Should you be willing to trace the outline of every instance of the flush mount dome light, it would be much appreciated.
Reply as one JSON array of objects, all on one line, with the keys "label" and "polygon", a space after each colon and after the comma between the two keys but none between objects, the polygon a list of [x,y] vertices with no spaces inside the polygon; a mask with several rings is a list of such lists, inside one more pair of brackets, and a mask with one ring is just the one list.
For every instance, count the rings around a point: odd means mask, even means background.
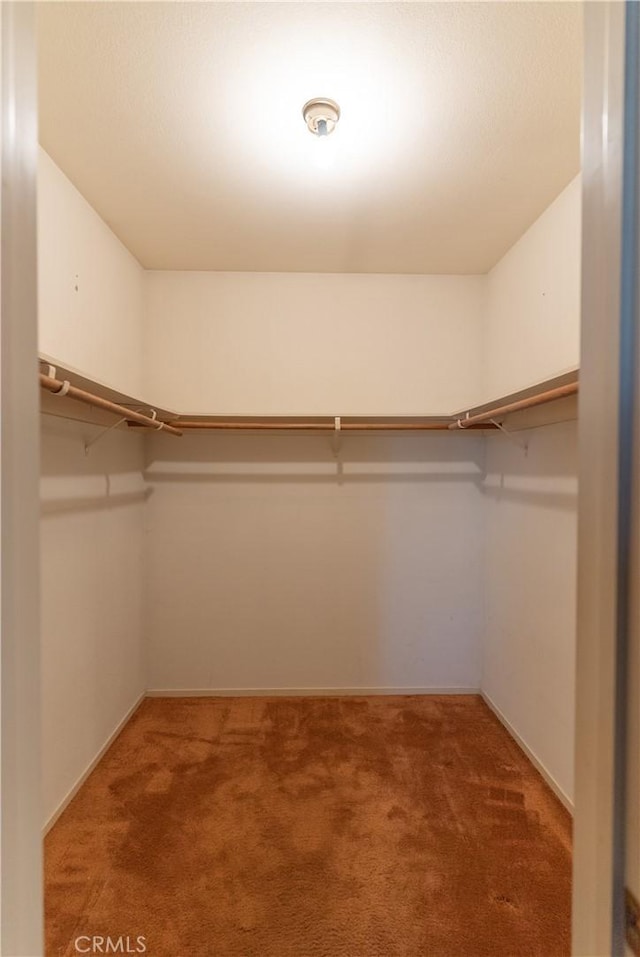
[{"label": "flush mount dome light", "polygon": [[306,103],[303,108],[302,113],[308,128],[314,135],[321,136],[329,135],[335,128],[340,117],[340,109],[337,103],[330,99],[324,98],[314,98]]}]

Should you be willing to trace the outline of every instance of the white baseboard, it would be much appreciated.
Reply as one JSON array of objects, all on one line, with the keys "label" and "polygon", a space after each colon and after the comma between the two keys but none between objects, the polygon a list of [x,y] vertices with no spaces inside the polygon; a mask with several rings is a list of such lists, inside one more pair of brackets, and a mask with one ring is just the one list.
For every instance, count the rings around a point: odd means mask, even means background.
[{"label": "white baseboard", "polygon": [[147,697],[242,697],[246,696],[263,697],[301,697],[368,696],[383,695],[390,696],[413,695],[477,695],[481,693],[478,688],[462,687],[408,687],[404,687],[346,688],[267,688],[179,689],[152,689],[147,691]]},{"label": "white baseboard", "polygon": [[573,815],[574,809],[574,804],[545,766],[522,738],[499,708],[485,692],[481,690],[480,694],[485,702],[541,775],[548,785],[568,811]]},{"label": "white baseboard", "polygon": [[394,695],[480,695],[568,811],[573,814],[573,803],[544,765],[521,737],[498,707],[486,693],[477,688],[461,687],[408,687],[347,688],[275,688],[207,689],[152,689],[140,695],[119,723],[62,801],[47,821],[43,829],[44,836],[50,830],[146,697],[243,697],[247,696],[264,697],[287,697],[310,696],[316,697]]},{"label": "white baseboard", "polygon": [[75,796],[86,780],[136,711],[146,696],[144,691],[137,699],[121,720],[67,794],[45,824],[43,830],[43,836],[46,835]]}]

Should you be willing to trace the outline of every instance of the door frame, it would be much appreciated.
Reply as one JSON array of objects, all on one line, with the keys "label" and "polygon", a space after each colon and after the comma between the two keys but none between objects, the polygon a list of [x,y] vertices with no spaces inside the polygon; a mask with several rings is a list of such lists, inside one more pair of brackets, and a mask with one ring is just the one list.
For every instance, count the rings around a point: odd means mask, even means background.
[{"label": "door frame", "polygon": [[574,957],[623,957],[625,950],[624,886],[625,882],[628,657],[630,648],[633,470],[638,289],[637,251],[638,245],[638,120],[640,69],[639,44],[640,7],[631,1],[585,3],[583,123],[582,296],[579,433],[578,578],[576,690],[576,795],[574,825],[573,946]]},{"label": "door frame", "polygon": [[2,125],[0,141],[2,180],[0,199],[0,439],[0,646],[0,953],[6,957],[35,957],[43,953],[42,813],[41,809],[40,708],[39,513],[39,399],[37,389],[37,244],[36,221],[37,113],[34,4],[4,1],[1,5],[1,77]]}]

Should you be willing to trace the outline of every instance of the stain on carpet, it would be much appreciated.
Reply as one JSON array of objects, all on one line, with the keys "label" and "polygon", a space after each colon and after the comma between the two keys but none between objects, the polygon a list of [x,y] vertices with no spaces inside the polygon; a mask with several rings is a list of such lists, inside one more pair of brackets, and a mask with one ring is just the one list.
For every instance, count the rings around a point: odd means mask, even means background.
[{"label": "stain on carpet", "polygon": [[146,699],[46,838],[46,957],[73,957],[77,937],[128,938],[131,950],[143,936],[148,957],[560,957],[570,954],[571,828],[569,815],[481,699],[475,696],[411,696],[407,697]]}]

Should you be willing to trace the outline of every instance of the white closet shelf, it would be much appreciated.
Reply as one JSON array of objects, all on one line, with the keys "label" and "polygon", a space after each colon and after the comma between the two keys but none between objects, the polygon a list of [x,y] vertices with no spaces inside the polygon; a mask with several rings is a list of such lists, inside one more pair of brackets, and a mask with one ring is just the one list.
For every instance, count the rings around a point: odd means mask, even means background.
[{"label": "white closet shelf", "polygon": [[[40,355],[41,375],[51,372],[50,366],[55,368],[55,380],[71,384],[71,394],[51,392],[52,384],[42,381],[42,412],[99,425],[112,425],[118,412],[85,404],[93,397],[101,404],[102,400],[120,407],[124,419],[126,411],[138,421],[128,420],[126,424],[134,428],[160,428],[162,423],[165,431],[243,431],[259,433],[265,431],[336,432],[407,432],[493,430],[508,421],[513,428],[531,428],[577,417],[578,370],[574,369],[541,381],[525,388],[451,415],[231,415],[209,414],[185,415],[147,402],[116,389],[48,356]],[[81,402],[73,390],[81,390],[89,395]]]},{"label": "white closet shelf", "polygon": [[[176,418],[175,412],[117,389],[55,358],[45,354],[39,354],[41,394],[41,412],[48,414],[100,426],[111,426],[119,413],[118,409],[106,409],[103,404],[111,404],[120,408],[120,417],[124,419],[126,415],[139,416],[140,425],[145,424],[142,420],[149,419],[148,425],[159,429],[160,423],[167,424]],[[62,384],[69,383],[70,391],[64,389],[60,392],[52,391],[41,377],[52,378]],[[96,405],[88,404],[74,395],[77,389],[96,399]]]},{"label": "white closet shelf", "polygon": [[578,412],[577,397],[579,389],[579,368],[575,367],[534,383],[517,391],[501,395],[484,403],[463,409],[453,415],[454,422],[450,428],[458,428],[468,420],[472,422],[490,422],[493,418],[502,425],[506,423],[514,430],[526,429],[576,419]]}]

